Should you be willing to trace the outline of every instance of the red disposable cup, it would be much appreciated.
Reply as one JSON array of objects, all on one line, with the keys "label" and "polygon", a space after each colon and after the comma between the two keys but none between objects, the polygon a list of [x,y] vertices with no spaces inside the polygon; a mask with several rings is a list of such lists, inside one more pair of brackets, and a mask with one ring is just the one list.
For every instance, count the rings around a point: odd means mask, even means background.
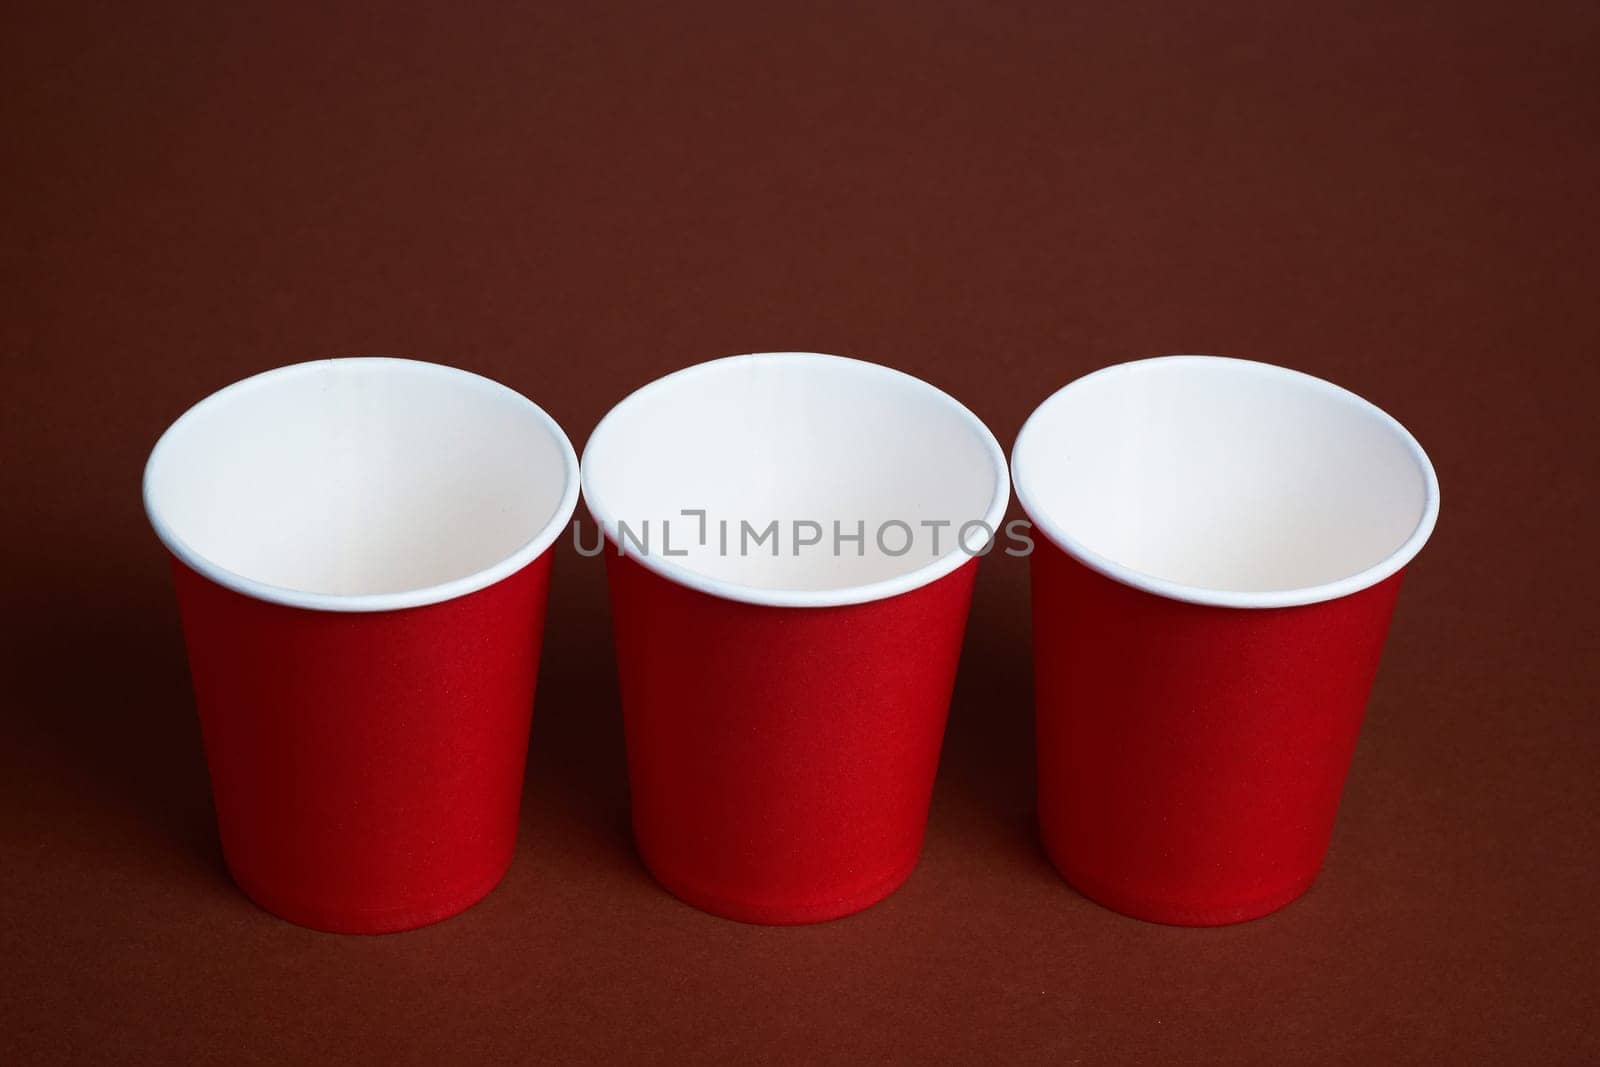
[{"label": "red disposable cup", "polygon": [[[751,922],[782,924],[821,921],[856,912],[888,895],[908,878],[919,855],[977,565],[1010,495],[1003,453],[983,423],[949,396],[923,381],[876,364],[804,352],[738,356],[695,366],[647,385],[614,408],[595,430],[584,453],[584,498],[604,531],[637,849],[658,881],[682,900],[714,914]],[[742,527],[765,533],[776,522],[771,541],[751,548]]]},{"label": "red disposable cup", "polygon": [[1085,895],[1123,913],[1173,925],[1217,925],[1259,918],[1306,892],[1320,869],[1404,568],[1425,543],[1436,521],[1439,489],[1427,455],[1398,421],[1346,390],[1305,374],[1251,361],[1177,355],[1108,367],[1060,389],[1028,419],[1012,453],[1018,499],[1041,535],[1031,559],[1039,818],[1045,849],[1062,875]]},{"label": "red disposable cup", "polygon": [[236,882],[258,905],[297,924],[335,932],[378,933],[425,925],[462,911],[488,893],[505,873],[514,847],[553,543],[571,516],[578,492],[576,456],[558,424],[525,397],[490,380],[457,369],[407,360],[360,357],[287,366],[231,385],[189,409],[159,440],[145,468],[146,514],[170,553],[225,859]]}]

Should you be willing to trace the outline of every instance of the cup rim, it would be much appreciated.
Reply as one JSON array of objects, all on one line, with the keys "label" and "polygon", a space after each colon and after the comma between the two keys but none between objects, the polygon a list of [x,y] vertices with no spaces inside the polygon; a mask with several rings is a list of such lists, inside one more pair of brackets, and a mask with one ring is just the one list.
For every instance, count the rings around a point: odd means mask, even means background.
[{"label": "cup rim", "polygon": [[[752,586],[707,576],[657,554],[643,554],[612,536],[618,520],[601,498],[597,500],[588,463],[579,462],[583,499],[611,546],[654,573],[674,583],[723,599],[762,606],[802,608],[844,606],[886,599],[923,587],[957,570],[978,555],[966,553],[960,544],[920,567],[879,581],[826,589],[780,589]],[[808,361],[828,361],[838,364],[848,364],[862,372],[928,393],[972,431],[992,463],[994,490],[982,520],[996,536],[1010,499],[1011,484],[1004,450],[980,418],[951,395],[921,378],[885,365],[849,357],[801,351],[738,354],[697,363],[654,379],[628,394],[608,411],[591,432],[584,450],[585,458],[609,423],[631,405],[661,389],[736,364],[798,364]]]},{"label": "cup rim", "polygon": [[[452,366],[399,357],[359,356],[312,360],[274,368],[240,379],[211,393],[187,409],[160,435],[145,464],[142,481],[143,506],[148,520],[163,545],[183,563],[213,582],[248,597],[293,608],[346,613],[393,611],[444,602],[484,589],[519,571],[553,545],[575,510],[579,490],[578,459],[569,439],[555,419],[522,393],[490,378]],[[330,362],[352,367],[393,367],[400,365],[507,399],[526,408],[549,433],[561,452],[565,482],[557,509],[530,540],[491,565],[447,582],[392,592],[347,595],[312,592],[258,581],[219,565],[195,550],[166,521],[153,497],[152,477],[157,461],[182,425],[200,410],[277,379],[305,375],[327,367]]]},{"label": "cup rim", "polygon": [[[1259,361],[1208,355],[1168,355],[1128,361],[1103,367],[1078,378],[1052,393],[1031,413],[1018,434],[1011,453],[1011,473],[1018,501],[1032,522],[1051,543],[1091,569],[1122,584],[1169,599],[1210,606],[1249,609],[1288,607],[1329,601],[1367,589],[1398,572],[1421,550],[1435,527],[1439,509],[1439,485],[1432,463],[1416,439],[1398,420],[1358,394],[1314,375]],[[1388,428],[1408,450],[1424,478],[1425,498],[1421,516],[1408,538],[1385,558],[1358,572],[1332,581],[1296,588],[1253,591],[1211,589],[1166,579],[1128,567],[1088,547],[1038,506],[1029,484],[1028,441],[1043,420],[1045,409],[1061,396],[1095,378],[1152,364],[1226,364],[1235,368],[1308,385],[1330,399],[1349,406]]]}]

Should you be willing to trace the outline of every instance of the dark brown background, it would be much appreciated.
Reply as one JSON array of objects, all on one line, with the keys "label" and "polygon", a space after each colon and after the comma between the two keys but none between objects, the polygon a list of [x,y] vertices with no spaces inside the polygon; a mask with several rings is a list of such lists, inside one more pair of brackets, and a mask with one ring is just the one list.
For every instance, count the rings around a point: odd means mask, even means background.
[{"label": "dark brown background", "polygon": [[[7,9],[0,37],[4,204],[4,737],[0,785],[0,1060],[366,1058],[1172,1059],[1597,1057],[1596,439],[1600,21],[1593,3],[1509,3],[1121,4],[631,5],[595,10],[398,7],[378,16],[215,5]],[[1402,418],[1431,452],[1444,490],[1440,527],[1408,578],[1324,875],[1306,898],[1267,920],[1214,931],[1149,926],[1091,905],[1054,876],[1034,839],[1024,564],[995,557],[983,570],[921,867],[900,893],[859,916],[812,928],[762,929],[706,917],[658,890],[633,856],[601,567],[564,549],[557,570],[517,860],[500,889],[466,915],[415,933],[369,939],[316,934],[273,919],[233,890],[221,862],[169,581],[137,496],[144,454],[168,421],[209,391],[263,368],[333,354],[386,353],[453,362],[534,396],[582,443],[607,406],[655,375],[716,355],[791,347],[857,355],[918,373],[971,405],[1007,446],[1032,405],[1089,368],[1147,354],[1206,351],[1282,362],[1344,383]]]}]

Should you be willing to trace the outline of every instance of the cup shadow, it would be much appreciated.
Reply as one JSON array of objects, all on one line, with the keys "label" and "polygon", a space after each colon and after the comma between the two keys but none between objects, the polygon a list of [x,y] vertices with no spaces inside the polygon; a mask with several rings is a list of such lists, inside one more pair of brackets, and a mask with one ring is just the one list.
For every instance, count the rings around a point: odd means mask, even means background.
[{"label": "cup shadow", "polygon": [[565,537],[557,543],[530,738],[521,817],[523,846],[583,856],[585,863],[654,883],[635,850],[631,827],[625,750],[604,571],[601,559],[579,557]]},{"label": "cup shadow", "polygon": [[1057,878],[1037,835],[1031,663],[1028,620],[1028,560],[1003,556],[996,550],[980,569],[953,698],[935,793],[930,832],[941,828],[971,841],[969,847],[1030,876]]},{"label": "cup shadow", "polygon": [[13,635],[13,649],[24,667],[10,715],[19,772],[33,779],[32,802],[38,809],[82,809],[86,803],[98,814],[93,827],[96,843],[136,863],[178,867],[195,882],[231,888],[216,829],[198,721],[195,714],[178,614],[162,568],[155,564],[146,578],[120,587],[76,588],[60,575],[39,575],[43,590],[23,590],[28,622]]}]

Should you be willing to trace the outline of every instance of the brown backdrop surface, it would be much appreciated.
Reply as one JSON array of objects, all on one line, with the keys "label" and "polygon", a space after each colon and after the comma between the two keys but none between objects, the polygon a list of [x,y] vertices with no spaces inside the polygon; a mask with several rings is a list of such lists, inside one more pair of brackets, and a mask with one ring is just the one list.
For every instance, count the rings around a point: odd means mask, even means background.
[{"label": "brown backdrop surface", "polygon": [[[3,717],[0,722],[0,1060],[557,1058],[1200,1059],[1597,1057],[1595,541],[1600,19],[1593,4],[972,4],[422,7],[312,13],[311,6],[11,6],[0,19],[3,214]],[[901,892],[860,916],[806,929],[759,929],[703,916],[657,889],[634,857],[601,566],[565,550],[558,561],[517,859],[500,889],[459,919],[381,939],[324,936],[277,921],[236,892],[222,868],[168,575],[138,504],[139,469],[158,432],[190,403],[241,375],[310,357],[378,352],[458,363],[534,396],[581,442],[609,405],[653,376],[718,354],[794,348],[854,354],[923,375],[975,408],[1007,446],[1033,404],[1089,368],[1147,354],[1206,351],[1283,362],[1350,386],[1402,418],[1432,453],[1443,487],[1442,522],[1408,579],[1323,877],[1300,903],[1247,926],[1197,931],[1146,925],[1091,905],[1052,874],[1033,833],[1025,565],[996,556],[982,572],[921,866]]]}]

